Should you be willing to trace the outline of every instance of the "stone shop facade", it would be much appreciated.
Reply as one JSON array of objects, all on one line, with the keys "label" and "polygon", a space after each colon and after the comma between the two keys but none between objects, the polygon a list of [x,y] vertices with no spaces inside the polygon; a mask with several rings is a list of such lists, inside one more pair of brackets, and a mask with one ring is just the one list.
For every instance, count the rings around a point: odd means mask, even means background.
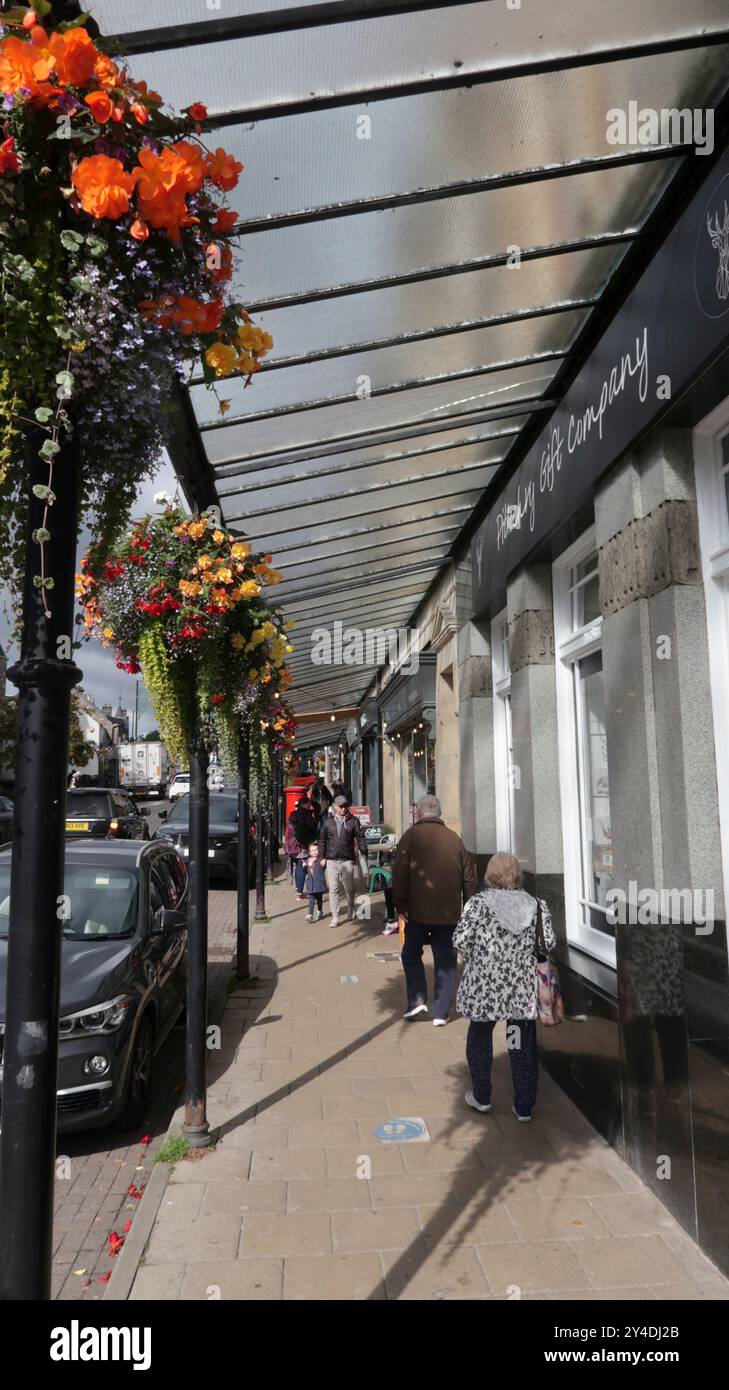
[{"label": "stone shop facade", "polygon": [[729,1271],[729,985],[726,914],[729,885],[729,295],[706,227],[729,194],[729,159],[725,156],[714,168],[603,335],[592,355],[471,542],[471,611],[456,637],[463,667],[471,672],[460,714],[460,828],[481,866],[495,850],[513,850],[524,866],[527,884],[547,899],[554,914],[568,1021],[558,1029],[541,1029],[543,1063],[583,1111],[723,1269]]}]

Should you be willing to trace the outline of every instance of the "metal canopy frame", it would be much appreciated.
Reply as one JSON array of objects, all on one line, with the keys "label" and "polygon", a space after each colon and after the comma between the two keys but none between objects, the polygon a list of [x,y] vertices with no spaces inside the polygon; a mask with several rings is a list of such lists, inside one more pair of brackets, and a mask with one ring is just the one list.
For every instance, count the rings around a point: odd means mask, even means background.
[{"label": "metal canopy frame", "polygon": [[[148,14],[132,6],[118,43],[154,82],[154,57],[179,52],[181,69],[200,45],[199,98],[212,112],[204,127],[216,144],[218,131],[267,123],[285,153],[285,120],[388,103],[387,117],[401,111],[402,170],[414,169],[404,186],[380,187],[360,197],[346,179],[338,196],[337,171],[313,143],[306,151],[305,195],[285,206],[286,157],[272,173],[280,184],[272,215],[245,214],[245,174],[239,222],[228,237],[246,260],[241,297],[256,317],[277,314],[274,349],[247,392],[240,378],[218,384],[233,408],[215,419],[197,375],[191,380],[172,449],[179,473],[194,477],[197,495],[216,499],[228,528],[273,553],[284,579],[270,597],[295,618],[292,702],[301,712],[357,708],[377,673],[373,667],[316,667],[311,660],[311,632],[319,626],[406,626],[470,533],[485,504],[516,464],[559,399],[650,251],[651,238],[673,215],[681,190],[693,177],[683,147],[597,148],[563,123],[558,159],[540,162],[516,142],[494,172],[485,156],[460,167],[458,141],[426,175],[417,149],[439,139],[439,95],[492,86],[507,122],[509,84],[541,75],[560,75],[580,68],[601,73],[594,87],[599,119],[626,63],[648,57],[680,65],[682,106],[717,104],[728,89],[721,46],[729,44],[729,19],[703,0],[690,9],[671,0],[652,0],[630,15],[627,40],[607,21],[577,43],[569,36],[564,0],[553,0],[528,40],[493,41],[489,27],[503,21],[497,0],[330,0],[164,23],[176,8],[149,0]],[[377,71],[377,25],[393,23],[417,53],[418,17],[440,10],[444,29],[482,25],[484,41],[465,63],[434,53],[432,62]],[[548,262],[527,291],[490,304],[491,280],[473,281],[476,304],[456,295],[474,273],[514,274],[508,215],[525,216],[508,191],[541,189],[520,262]],[[259,98],[227,73],[227,98],[219,101],[215,44],[237,44],[233,59],[264,37],[285,62],[258,75]],[[347,34],[363,38],[349,86],[306,71],[309,31],[347,54]],[[303,319],[293,349],[286,344],[286,316],[318,306],[319,338],[309,347]],[[344,725],[340,718],[303,727],[298,742],[339,741]],[[116,0],[97,0],[95,15],[108,34],[103,11],[124,13]],[[408,123],[408,102],[419,104],[420,127]],[[438,15],[424,22],[429,36],[443,32]],[[256,295],[257,266],[266,268],[265,291]],[[328,307],[340,316],[334,329],[322,317]],[[357,371],[373,378],[363,395]],[[434,229],[419,240],[412,227]],[[565,198],[571,215],[559,217]]]}]

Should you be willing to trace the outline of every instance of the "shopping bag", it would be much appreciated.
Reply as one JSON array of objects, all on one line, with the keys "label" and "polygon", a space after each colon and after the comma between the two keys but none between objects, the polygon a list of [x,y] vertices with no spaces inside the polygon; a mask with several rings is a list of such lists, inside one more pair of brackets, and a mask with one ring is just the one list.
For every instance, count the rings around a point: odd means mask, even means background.
[{"label": "shopping bag", "polygon": [[540,1022],[546,1026],[554,1026],[564,1022],[564,1004],[558,972],[548,957],[543,929],[541,906],[541,901],[537,899],[536,946],[536,974],[537,1016]]}]

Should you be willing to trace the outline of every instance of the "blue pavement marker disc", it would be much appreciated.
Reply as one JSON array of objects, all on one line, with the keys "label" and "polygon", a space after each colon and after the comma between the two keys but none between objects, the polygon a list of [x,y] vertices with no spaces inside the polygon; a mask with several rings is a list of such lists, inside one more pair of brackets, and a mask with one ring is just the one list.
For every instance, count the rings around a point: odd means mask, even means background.
[{"label": "blue pavement marker disc", "polygon": [[374,1129],[373,1133],[380,1142],[387,1143],[428,1142],[430,1138],[426,1123],[422,1118],[410,1117],[388,1120]]}]

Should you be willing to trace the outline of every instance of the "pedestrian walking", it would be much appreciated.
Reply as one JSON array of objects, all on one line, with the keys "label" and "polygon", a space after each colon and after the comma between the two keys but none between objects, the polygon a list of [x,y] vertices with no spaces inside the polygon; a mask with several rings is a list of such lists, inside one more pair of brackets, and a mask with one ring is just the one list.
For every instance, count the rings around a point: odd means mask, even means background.
[{"label": "pedestrian walking", "polygon": [[317,824],[315,812],[311,802],[302,796],[298,801],[295,809],[290,818],[293,833],[298,845],[294,868],[294,873],[297,901],[305,901],[304,886],[310,846],[317,839]]},{"label": "pedestrian walking", "polygon": [[284,844],[289,866],[289,883],[294,884],[295,864],[301,847],[298,842],[295,835],[292,824],[292,817],[290,816],[286,823]]},{"label": "pedestrian walking", "polygon": [[494,1026],[497,1021],[505,1020],[513,1087],[513,1112],[519,1122],[530,1122],[537,1094],[538,1070],[536,1025],[537,1015],[537,940],[540,921],[547,952],[556,945],[548,906],[523,890],[521,866],[512,854],[498,853],[491,857],[486,872],[486,888],[468,901],[454,935],[455,946],[465,961],[457,998],[458,1011],[470,1020],[466,1048],[473,1089],[465,1093],[466,1104],[484,1113],[490,1111]]},{"label": "pedestrian walking", "polygon": [[324,816],[319,835],[319,860],[325,869],[332,917],[331,927],[337,927],[340,923],[344,898],[348,909],[346,921],[354,918],[354,893],[355,871],[358,852],[366,857],[367,847],[363,830],[358,819],[349,813],[349,804],[345,795],[339,794],[334,798],[332,815]]},{"label": "pedestrian walking", "polygon": [[315,843],[310,846],[305,883],[305,890],[308,894],[309,908],[306,919],[311,922],[323,920],[323,895],[326,890],[326,882],[325,871],[319,860],[319,845]]},{"label": "pedestrian walking", "polygon": [[406,919],[404,943],[401,958],[406,978],[407,1006],[404,1016],[408,1021],[428,1012],[426,975],[423,963],[423,948],[428,943],[432,949],[435,969],[434,1026],[446,1024],[456,991],[457,956],[453,945],[453,933],[465,903],[477,889],[475,869],[461,838],[443,823],[439,799],[427,794],[417,804],[418,820],[398,841],[393,866],[393,893],[398,913]]}]

